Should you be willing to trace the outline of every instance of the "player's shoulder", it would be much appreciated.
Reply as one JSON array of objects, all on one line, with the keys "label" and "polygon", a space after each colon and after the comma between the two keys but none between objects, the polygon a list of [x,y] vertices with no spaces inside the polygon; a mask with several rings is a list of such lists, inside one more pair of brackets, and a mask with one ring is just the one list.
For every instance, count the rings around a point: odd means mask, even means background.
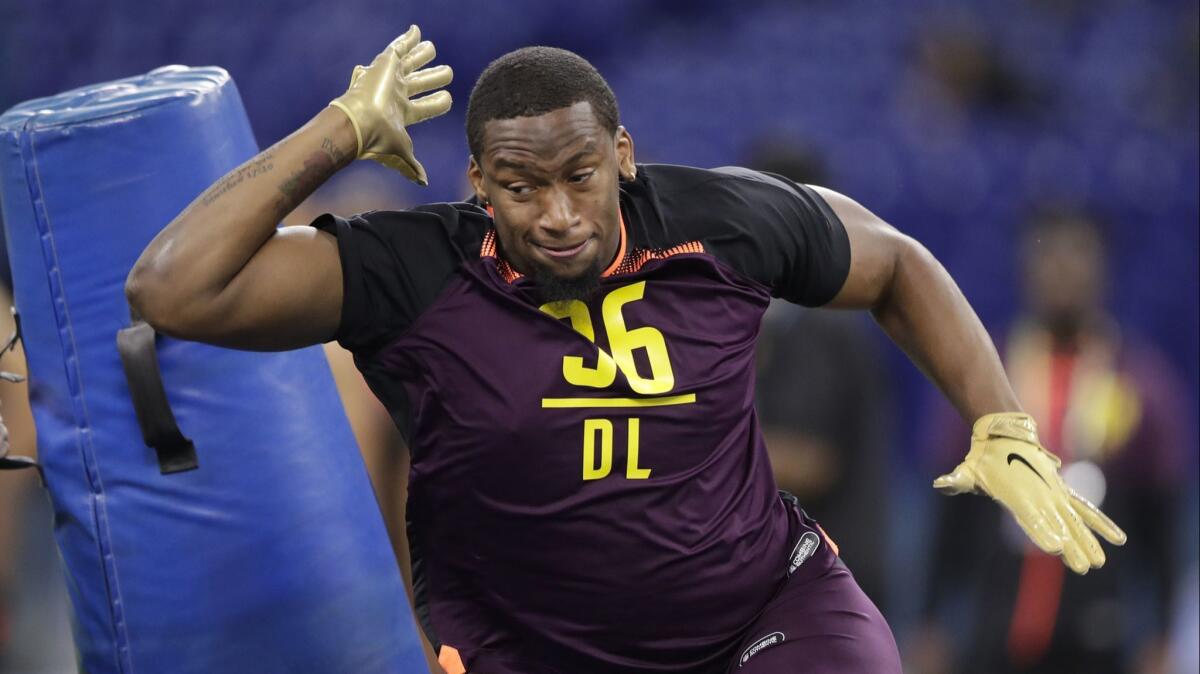
[{"label": "player's shoulder", "polygon": [[347,219],[349,227],[368,230],[380,239],[401,247],[415,245],[419,248],[446,247],[453,251],[461,260],[478,257],[482,241],[487,231],[492,225],[491,217],[478,205],[467,202],[425,204],[402,210],[380,210],[364,212]]},{"label": "player's shoulder", "polygon": [[738,166],[727,166],[709,169],[669,164],[644,164],[639,179],[657,199],[671,209],[702,217],[726,218],[739,215],[752,215],[757,208],[771,203],[806,198],[808,189],[780,176]]},{"label": "player's shoulder", "polygon": [[657,191],[665,195],[675,195],[721,187],[732,189],[759,189],[763,188],[783,190],[793,189],[795,184],[779,176],[738,166],[727,166],[709,169],[681,165],[663,164],[645,164],[639,166],[647,181]]},{"label": "player's shoulder", "polygon": [[636,245],[667,250],[689,243],[697,243],[705,253],[725,263],[734,270],[770,288],[774,294],[812,307],[827,302],[841,286],[849,269],[849,246],[845,231],[835,214],[813,189],[780,176],[739,167],[704,169],[683,166],[643,164],[636,179],[623,184],[624,202]]},{"label": "player's shoulder", "polygon": [[484,235],[491,225],[491,219],[484,210],[471,203],[434,203],[403,210],[370,211],[347,217],[324,214],[311,224],[336,236],[343,272],[343,312],[337,338],[347,349],[357,352],[372,351],[409,328],[436,300],[466,262],[478,258]]},{"label": "player's shoulder", "polygon": [[641,164],[638,179],[652,191],[667,199],[711,200],[725,198],[733,194],[769,195],[773,193],[794,194],[802,187],[784,177],[744,167],[720,167],[711,169],[681,166],[677,164]]},{"label": "player's shoulder", "polygon": [[622,184],[631,210],[640,211],[640,220],[659,225],[666,238],[686,240],[724,239],[740,233],[762,232],[783,226],[796,219],[792,215],[809,207],[816,197],[810,189],[775,175],[736,166],[708,169],[666,164],[640,164],[636,180]]}]

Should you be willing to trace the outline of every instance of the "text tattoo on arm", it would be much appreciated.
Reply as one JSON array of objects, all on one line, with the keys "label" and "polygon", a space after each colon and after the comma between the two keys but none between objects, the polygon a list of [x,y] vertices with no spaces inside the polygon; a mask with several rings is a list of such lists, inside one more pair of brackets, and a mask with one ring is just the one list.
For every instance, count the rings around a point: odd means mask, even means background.
[{"label": "text tattoo on arm", "polygon": [[281,184],[278,189],[281,194],[277,209],[280,217],[288,213],[338,169],[348,155],[329,138],[324,138],[320,150],[311,154],[304,162],[304,167],[295,173]]},{"label": "text tattoo on arm", "polygon": [[206,190],[201,196],[201,201],[204,206],[209,206],[230,191],[244,182],[257,178],[273,171],[274,167],[274,155],[268,151],[257,157],[228,175]]}]

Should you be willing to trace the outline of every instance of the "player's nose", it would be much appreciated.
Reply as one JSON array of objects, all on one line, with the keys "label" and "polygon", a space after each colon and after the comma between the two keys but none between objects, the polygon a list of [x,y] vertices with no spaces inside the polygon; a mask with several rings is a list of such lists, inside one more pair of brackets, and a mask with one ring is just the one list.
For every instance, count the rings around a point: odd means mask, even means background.
[{"label": "player's nose", "polygon": [[542,230],[549,235],[559,237],[563,236],[580,223],[580,216],[569,195],[565,190],[556,187],[544,191],[545,199],[539,224]]}]

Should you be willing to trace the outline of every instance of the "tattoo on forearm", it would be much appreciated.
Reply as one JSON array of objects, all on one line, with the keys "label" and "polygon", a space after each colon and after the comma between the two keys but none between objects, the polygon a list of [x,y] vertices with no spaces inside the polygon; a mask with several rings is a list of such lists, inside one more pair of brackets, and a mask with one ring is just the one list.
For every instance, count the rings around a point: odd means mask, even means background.
[{"label": "tattoo on forearm", "polygon": [[270,152],[265,152],[224,177],[205,191],[200,198],[203,205],[208,206],[233,189],[244,182],[269,173],[274,169],[273,163],[274,155]]},{"label": "tattoo on forearm", "polygon": [[348,153],[337,147],[335,143],[329,138],[324,138],[322,144],[321,149],[328,155],[335,165],[340,165],[347,156]]},{"label": "tattoo on forearm", "polygon": [[326,138],[322,144],[321,150],[310,155],[304,162],[304,168],[294,174],[279,186],[281,196],[277,203],[277,210],[280,217],[287,214],[337,170],[345,155],[330,139]]}]

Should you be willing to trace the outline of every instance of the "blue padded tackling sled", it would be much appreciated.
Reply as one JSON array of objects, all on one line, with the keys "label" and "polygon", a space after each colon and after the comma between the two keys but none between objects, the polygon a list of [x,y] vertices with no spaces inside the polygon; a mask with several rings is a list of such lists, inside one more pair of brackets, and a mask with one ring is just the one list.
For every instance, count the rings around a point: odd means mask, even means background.
[{"label": "blue padded tackling sled", "polygon": [[171,473],[144,442],[116,346],[116,333],[131,324],[122,288],[128,271],[148,241],[206,186],[258,151],[237,91],[227,73],[220,69],[172,67],[131,78],[87,87],[18,105],[0,117],[0,195],[29,372],[40,459],[55,512],[55,534],[65,563],[80,665],[90,674],[395,673],[427,671],[401,580],[373,493],[320,348],[270,354],[243,352],[157,337],[157,356],[165,392],[183,435],[193,441],[197,468]]}]

